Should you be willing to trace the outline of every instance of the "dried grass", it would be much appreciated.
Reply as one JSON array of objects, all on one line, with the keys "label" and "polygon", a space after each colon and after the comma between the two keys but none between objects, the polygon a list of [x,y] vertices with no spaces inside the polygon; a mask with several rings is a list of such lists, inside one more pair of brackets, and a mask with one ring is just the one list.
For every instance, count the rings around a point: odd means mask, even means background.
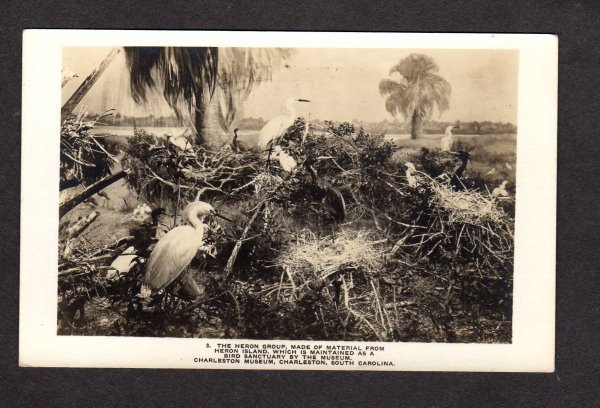
[{"label": "dried grass", "polygon": [[374,240],[368,231],[342,231],[336,235],[334,242],[331,237],[319,238],[309,230],[303,230],[298,236],[296,242],[291,243],[279,256],[277,262],[278,266],[282,267],[297,284],[303,285],[317,279],[324,279],[337,272],[348,270],[358,270],[368,273],[374,273],[382,268],[385,250],[381,246],[382,241]]},{"label": "dried grass", "polygon": [[432,179],[431,186],[434,193],[432,200],[432,204],[445,212],[447,216],[446,222],[451,223],[463,223],[475,225],[482,225],[487,222],[496,223],[500,223],[505,217],[504,212],[497,207],[495,202],[492,198],[477,191],[468,190],[458,191],[454,191],[449,184],[441,184]]}]

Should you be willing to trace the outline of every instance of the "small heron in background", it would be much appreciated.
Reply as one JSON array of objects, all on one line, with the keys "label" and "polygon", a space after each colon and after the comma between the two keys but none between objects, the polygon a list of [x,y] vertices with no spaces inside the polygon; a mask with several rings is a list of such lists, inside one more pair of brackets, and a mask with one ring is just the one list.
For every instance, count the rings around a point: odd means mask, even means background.
[{"label": "small heron in background", "polygon": [[444,151],[449,152],[452,148],[454,142],[453,137],[452,130],[458,128],[455,126],[451,125],[446,127],[444,136],[441,138],[440,143],[440,147],[442,151]]},{"label": "small heron in background", "polygon": [[492,191],[492,197],[496,198],[501,197],[506,197],[510,194],[506,191],[506,186],[508,182],[507,180],[503,180],[501,184]]},{"label": "small heron in background", "polygon": [[[142,283],[154,293],[164,289],[174,282],[190,264],[198,251],[204,247],[205,241],[205,231],[208,226],[203,222],[206,217],[212,215],[231,221],[219,213],[208,203],[200,201],[195,201],[187,205],[183,212],[191,225],[179,226],[171,230],[158,241],[147,262]],[[201,291],[191,277],[187,277],[186,285],[189,289],[192,282],[191,292],[188,297],[192,299],[200,295]],[[142,296],[147,296],[147,291],[142,290]]]},{"label": "small heron in background", "polygon": [[411,187],[417,187],[418,183],[418,182],[417,178],[415,174],[416,170],[414,164],[411,162],[406,162],[405,165],[407,169],[406,168],[405,177],[406,175],[407,184]]},{"label": "small heron in background", "polygon": [[289,173],[293,171],[297,167],[297,163],[295,159],[282,149],[281,145],[276,145],[273,149],[272,157],[278,160],[280,165],[281,169]]},{"label": "small heron in background", "polygon": [[268,149],[269,153],[267,164],[270,157],[273,146],[284,136],[288,128],[293,125],[296,119],[296,115],[295,102],[310,102],[310,100],[291,97],[286,100],[285,105],[287,110],[287,114],[278,115],[268,121],[261,130],[258,142],[258,147],[262,152]]},{"label": "small heron in background", "polygon": [[183,151],[191,150],[192,149],[192,145],[188,139],[183,135],[182,135],[175,137],[168,135],[167,134],[167,139],[170,144],[177,147]]}]

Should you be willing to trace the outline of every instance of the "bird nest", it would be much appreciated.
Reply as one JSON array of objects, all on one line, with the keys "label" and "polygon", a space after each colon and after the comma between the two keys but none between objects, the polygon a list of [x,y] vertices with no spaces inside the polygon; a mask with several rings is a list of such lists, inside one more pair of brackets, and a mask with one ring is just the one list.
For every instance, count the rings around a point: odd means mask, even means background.
[{"label": "bird nest", "polygon": [[310,230],[303,230],[298,236],[296,241],[291,243],[279,256],[276,263],[285,270],[294,287],[298,289],[316,280],[323,280],[336,273],[351,270],[358,270],[367,273],[376,273],[383,266],[385,250],[381,247],[381,241],[373,240],[367,231],[342,231],[335,235],[335,241],[329,236],[321,238],[316,237]]},{"label": "bird nest", "polygon": [[269,293],[277,293],[277,299],[301,304],[308,299],[321,299],[318,307],[321,315],[331,313],[339,317],[333,320],[356,325],[357,333],[381,341],[387,339],[392,329],[392,323],[385,306],[384,294],[377,278],[378,274],[384,266],[385,241],[375,240],[366,230],[338,232],[334,242],[330,236],[319,238],[308,230],[303,230],[294,241],[281,253],[276,262],[277,266],[283,270],[279,284],[265,291]]},{"label": "bird nest", "polygon": [[496,206],[495,202],[492,198],[477,191],[468,190],[454,191],[450,185],[438,183],[432,179],[432,187],[433,193],[432,200],[432,204],[446,213],[448,223],[459,223],[477,225],[482,225],[489,222],[494,223],[500,223],[505,217],[504,212]]}]

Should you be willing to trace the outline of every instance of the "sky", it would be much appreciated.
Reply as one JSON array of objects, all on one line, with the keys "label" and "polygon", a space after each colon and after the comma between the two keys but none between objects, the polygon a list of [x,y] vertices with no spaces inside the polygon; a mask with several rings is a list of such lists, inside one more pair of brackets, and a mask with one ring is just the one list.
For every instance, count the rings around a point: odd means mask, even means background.
[{"label": "sky", "polygon": [[[272,81],[263,83],[257,86],[245,103],[244,117],[260,117],[268,119],[281,112],[281,106],[288,97],[293,96],[312,100],[310,104],[297,104],[297,114],[323,120],[346,121],[358,120],[369,121],[394,120],[393,116],[384,109],[385,98],[379,94],[378,85],[381,80],[389,77],[389,69],[411,53],[423,53],[433,58],[440,68],[438,74],[447,80],[452,88],[450,108],[441,115],[436,112],[432,119],[443,121],[494,121],[517,123],[518,67],[518,51],[510,50],[401,49],[307,49],[294,49],[291,59],[273,74]],[[155,115],[169,115],[170,109],[159,95],[155,96],[148,107],[142,108],[135,106],[128,94],[128,84],[123,53],[119,54],[83,101],[90,112],[97,112],[106,107],[114,107],[123,114],[130,116],[141,116],[151,113]],[[78,73],[79,77],[63,88],[63,102],[102,60],[111,48],[88,48],[64,48],[63,53],[63,67]]]}]

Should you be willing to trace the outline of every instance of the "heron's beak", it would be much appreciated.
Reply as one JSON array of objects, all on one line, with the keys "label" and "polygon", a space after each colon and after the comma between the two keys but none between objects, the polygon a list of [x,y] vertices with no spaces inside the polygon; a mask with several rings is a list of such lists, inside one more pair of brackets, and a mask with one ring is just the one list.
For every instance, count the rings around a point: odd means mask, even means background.
[{"label": "heron's beak", "polygon": [[215,216],[223,219],[230,222],[234,222],[232,220],[228,218],[217,212],[214,212],[213,215],[215,215]]},{"label": "heron's beak", "polygon": [[310,100],[304,99],[297,99],[298,102],[311,102]]}]

